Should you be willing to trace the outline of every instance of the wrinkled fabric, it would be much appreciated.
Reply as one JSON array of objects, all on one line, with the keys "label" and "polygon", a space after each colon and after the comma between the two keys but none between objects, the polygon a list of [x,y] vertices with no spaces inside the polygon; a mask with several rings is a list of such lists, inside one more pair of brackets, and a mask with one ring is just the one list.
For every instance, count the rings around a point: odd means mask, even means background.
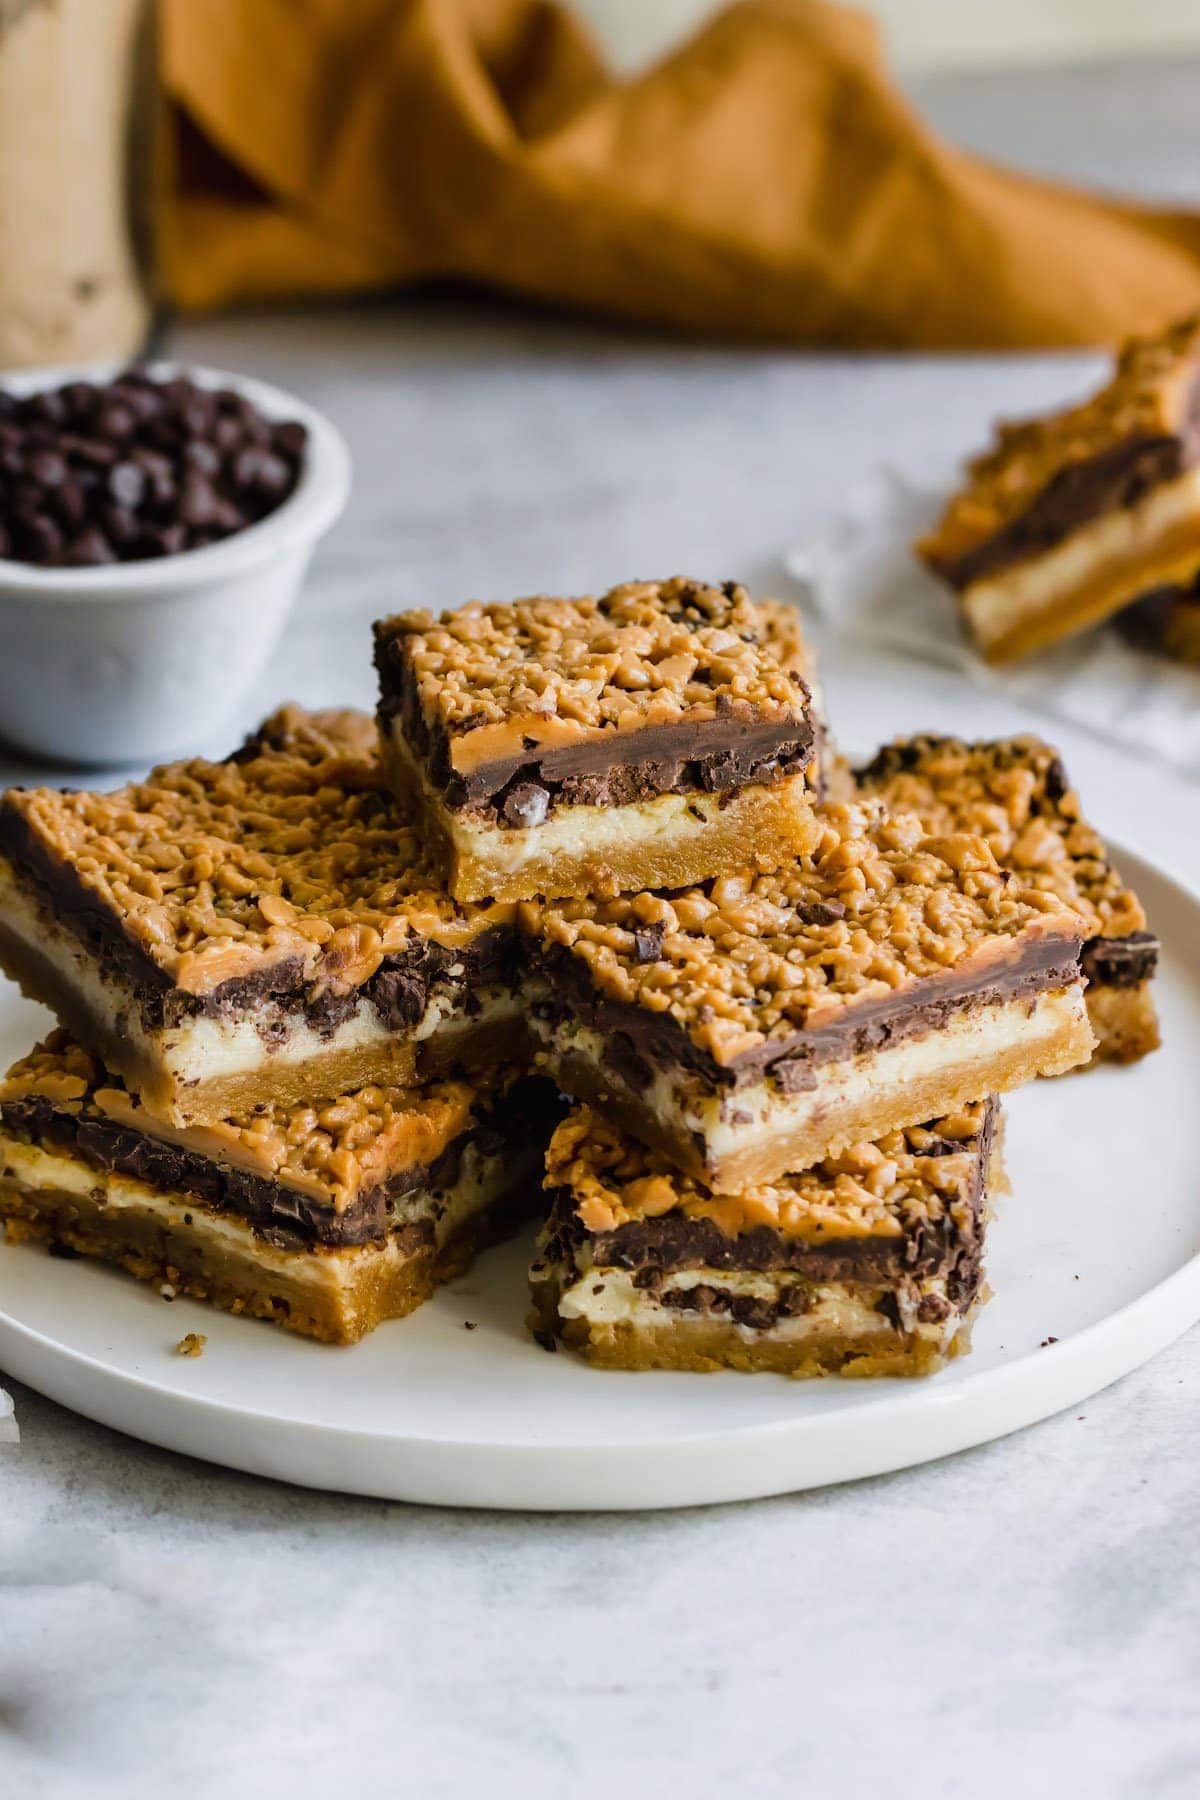
[{"label": "wrinkled fabric", "polygon": [[170,106],[160,242],[166,290],[184,308],[389,287],[434,278],[467,279],[543,301],[682,329],[846,347],[1013,348],[1109,343],[1200,305],[1200,219],[1184,211],[1125,204],[1001,170],[949,146],[928,130],[888,78],[874,26],[860,13],[811,0],[748,0],[728,8],[673,55],[634,81],[613,80],[575,18],[548,0],[162,0],[162,59]]}]

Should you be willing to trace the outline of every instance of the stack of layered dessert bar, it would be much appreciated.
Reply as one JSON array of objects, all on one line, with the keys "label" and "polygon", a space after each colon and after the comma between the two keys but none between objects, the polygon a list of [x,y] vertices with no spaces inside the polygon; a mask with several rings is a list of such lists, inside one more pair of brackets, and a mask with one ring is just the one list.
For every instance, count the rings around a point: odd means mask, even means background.
[{"label": "stack of layered dessert bar", "polygon": [[975,747],[922,738],[891,747],[855,776],[836,755],[815,702],[812,658],[792,610],[679,578],[624,586],[596,599],[544,599],[397,616],[376,626],[379,719],[281,709],[228,761],[175,764],[113,794],[14,790],[0,806],[0,960],[62,1023],[0,1083],[0,1208],[11,1233],[112,1261],[163,1286],[340,1342],[413,1308],[484,1245],[538,1212],[545,1217],[531,1278],[536,1336],[610,1367],[921,1374],[964,1347],[982,1288],[987,1215],[1000,1180],[1000,1093],[1093,1056],[1135,1056],[1151,1046],[1153,942],[1049,750],[1030,741]]},{"label": "stack of layered dessert bar", "polygon": [[549,1211],[532,1277],[537,1332],[607,1366],[919,1373],[961,1345],[981,1286],[985,1215],[998,1174],[998,1092],[1086,1061],[1093,1048],[1079,963],[1084,921],[1059,895],[1000,866],[987,842],[970,831],[932,832],[874,798],[836,805],[818,797],[832,754],[815,721],[794,614],[754,607],[738,589],[634,585],[598,602],[542,601],[388,620],[376,629],[385,754],[400,793],[419,812],[451,893],[516,899],[525,944],[524,999],[541,1066],[573,1104],[547,1151]]}]

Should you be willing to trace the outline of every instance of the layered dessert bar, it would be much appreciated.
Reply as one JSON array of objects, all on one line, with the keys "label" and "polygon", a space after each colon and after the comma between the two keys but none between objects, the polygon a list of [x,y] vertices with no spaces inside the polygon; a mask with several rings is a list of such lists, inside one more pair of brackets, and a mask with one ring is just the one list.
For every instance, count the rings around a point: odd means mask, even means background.
[{"label": "layered dessert bar", "polygon": [[531,936],[530,1019],[544,1065],[567,1093],[604,1109],[683,1170],[723,1193],[807,1167],[841,1149],[1085,1061],[1093,1048],[1079,963],[1084,921],[1055,895],[1000,868],[984,839],[967,833],[927,837],[917,820],[871,802],[819,808],[820,840],[811,854],[774,873],[735,872],[673,893],[523,904],[518,917]]},{"label": "layered dessert bar", "polygon": [[929,833],[973,832],[985,838],[998,861],[1026,884],[1058,896],[1084,917],[1089,927],[1081,958],[1089,1017],[1097,1040],[1094,1060],[1133,1062],[1158,1047],[1160,1041],[1151,985],[1160,949],[1140,902],[1112,861],[1104,841],[1084,817],[1080,801],[1055,750],[1033,735],[975,744],[933,733],[889,743],[856,775],[860,790],[882,799],[892,810],[915,813]]},{"label": "layered dessert bar", "polygon": [[436,1082],[408,1090],[366,1086],[328,1103],[266,1106],[202,1127],[174,1128],[161,1121],[63,1030],[57,1030],[0,1081],[0,1214],[11,1240],[41,1238],[57,1251],[99,1258],[177,1295],[194,1297],[330,1342],[351,1343],[385,1319],[408,1314],[483,1247],[513,1230],[538,1204],[541,1155],[552,1123],[553,1094],[548,1084],[529,1077]]},{"label": "layered dessert bar", "polygon": [[360,713],[304,713],[285,706],[225,763],[194,760],[160,767],[146,780],[109,793],[13,789],[0,801],[0,965],[140,1093],[147,1106],[176,1123],[211,1121],[269,1102],[297,1101],[372,1083],[392,1085],[513,1050],[522,1028],[511,979],[515,940],[511,907],[458,905],[437,886],[417,828],[399,819],[380,770],[373,723]]},{"label": "layered dessert bar", "polygon": [[984,655],[995,663],[1018,658],[1109,617],[1152,589],[1191,582],[1200,567],[1200,317],[1191,317],[1122,349],[1111,381],[1085,403],[1037,419],[1000,425],[993,447],[969,463],[965,485],[951,501],[937,528],[917,545],[921,557],[954,588],[965,620]]},{"label": "layered dessert bar", "polygon": [[470,605],[435,618],[427,612],[405,613],[376,625],[376,659],[381,681],[380,726],[385,760],[399,797],[423,819],[450,892],[464,900],[618,891],[686,884],[714,873],[731,859],[770,866],[810,843],[814,729],[807,686],[796,668],[784,668],[762,640],[763,618],[737,584],[715,587],[678,579],[626,584],[598,598],[533,598],[506,605]]},{"label": "layered dessert bar", "polygon": [[628,1369],[775,1371],[793,1376],[924,1375],[967,1348],[972,1313],[983,1293],[983,1253],[990,1198],[1002,1183],[996,1098],[987,1097],[943,1118],[849,1147],[806,1171],[719,1197],[586,1107],[575,1109],[557,1129],[547,1154],[546,1183],[552,1206],[531,1273],[534,1330],[564,1342],[596,1365]]}]

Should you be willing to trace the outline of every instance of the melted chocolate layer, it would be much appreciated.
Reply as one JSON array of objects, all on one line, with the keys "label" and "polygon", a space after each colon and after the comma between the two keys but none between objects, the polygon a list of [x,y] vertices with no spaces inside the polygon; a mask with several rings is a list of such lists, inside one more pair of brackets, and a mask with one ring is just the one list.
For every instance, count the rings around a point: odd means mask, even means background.
[{"label": "melted chocolate layer", "polygon": [[[979,1157],[965,1207],[936,1221],[922,1222],[902,1237],[849,1238],[807,1243],[763,1224],[731,1238],[713,1220],[674,1212],[630,1222],[603,1233],[589,1234],[579,1219],[570,1189],[555,1190],[550,1237],[545,1253],[548,1260],[576,1267],[576,1251],[587,1242],[592,1266],[630,1271],[638,1288],[657,1293],[665,1273],[694,1268],[793,1275],[807,1283],[899,1284],[945,1275],[950,1298],[957,1303],[976,1289],[981,1271],[988,1176],[999,1104],[991,1097],[976,1144]],[[955,1154],[963,1150],[961,1141],[942,1140],[930,1154]],[[686,1297],[661,1293],[664,1304],[687,1307]]]},{"label": "melted chocolate layer", "polygon": [[[228,980],[202,996],[178,990],[167,975],[123,929],[117,919],[80,881],[70,865],[53,859],[16,810],[0,806],[0,850],[16,867],[25,886],[42,908],[77,939],[104,974],[131,991],[146,1031],[159,1031],[192,1016],[231,1020],[251,1015],[269,1048],[284,1039],[293,1023],[303,1022],[324,1038],[353,1014],[362,996],[373,1004],[387,1030],[399,1032],[414,1025],[425,1011],[432,990],[450,980],[471,997],[480,987],[513,981],[517,950],[516,930],[508,925],[489,928],[464,948],[450,949],[430,940],[415,939],[402,951],[388,957],[362,987],[342,993],[314,990],[306,983],[301,958],[292,955],[249,975]],[[451,964],[464,965],[461,976],[448,976]]]},{"label": "melted chocolate layer", "polygon": [[1084,946],[1081,959],[1082,970],[1090,985],[1098,987],[1133,988],[1153,978],[1157,967],[1160,946],[1157,937],[1149,931],[1138,931],[1119,938],[1095,937]]},{"label": "melted chocolate layer", "polygon": [[1130,438],[1096,456],[1062,468],[1041,491],[1027,510],[986,540],[958,558],[938,562],[939,573],[957,590],[1055,547],[1079,527],[1103,515],[1135,505],[1156,486],[1177,479],[1195,459],[1194,449],[1180,436]]},{"label": "melted chocolate layer", "polygon": [[427,723],[408,667],[398,642],[381,635],[375,644],[382,689],[380,721],[386,731],[398,714],[404,737],[447,807],[486,813],[496,825],[518,828],[538,825],[558,805],[620,806],[672,793],[727,793],[749,785],[769,785],[806,768],[814,755],[814,726],[807,708],[807,690],[797,676],[797,714],[777,721],[736,713],[726,695],[717,695],[715,717],[629,731],[613,730],[601,739],[547,750],[528,740],[522,752],[487,762],[464,774],[452,768],[450,736]]},{"label": "melted chocolate layer", "polygon": [[[217,1162],[205,1155],[133,1130],[114,1121],[82,1117],[56,1108],[39,1096],[0,1105],[0,1121],[13,1136],[79,1158],[98,1169],[130,1176],[158,1190],[194,1197],[198,1210],[234,1215],[249,1222],[265,1239],[291,1250],[321,1245],[343,1247],[380,1240],[396,1229],[396,1208],[406,1196],[421,1190],[437,1194],[453,1187],[459,1178],[463,1156],[470,1146],[486,1157],[528,1150],[547,1139],[558,1109],[550,1084],[532,1077],[518,1084],[487,1114],[478,1118],[430,1164],[415,1164],[360,1195],[341,1212],[283,1182]],[[421,1220],[415,1228],[432,1238],[432,1222]]]},{"label": "melted chocolate layer", "polygon": [[785,1092],[800,1092],[814,1084],[818,1066],[877,1050],[941,1027],[959,1013],[1072,985],[1079,977],[1080,940],[1049,936],[1030,943],[1006,966],[964,976],[952,972],[923,981],[919,986],[848,1007],[843,1015],[819,1029],[770,1038],[724,1065],[696,1046],[688,1033],[668,1014],[654,1014],[638,1006],[598,997],[581,960],[566,949],[551,945],[541,952],[540,963],[552,990],[551,1021],[573,1019],[604,1034],[606,1064],[625,1085],[638,1091],[663,1067],[683,1068],[712,1086],[735,1087],[754,1084],[770,1075]]}]

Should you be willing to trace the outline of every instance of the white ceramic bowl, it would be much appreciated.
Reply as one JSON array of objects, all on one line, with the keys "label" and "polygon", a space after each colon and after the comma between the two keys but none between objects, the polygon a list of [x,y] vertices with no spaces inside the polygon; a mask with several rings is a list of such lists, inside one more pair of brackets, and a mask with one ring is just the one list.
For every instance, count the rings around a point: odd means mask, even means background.
[{"label": "white ceramic bowl", "polygon": [[[44,569],[0,558],[0,735],[27,752],[65,763],[114,766],[146,763],[191,751],[200,738],[231,715],[258,678],[280,636],[317,541],[339,515],[349,492],[350,458],[342,437],[323,415],[290,394],[259,381],[195,366],[155,363],[149,371],[157,377],[185,374],[202,386],[233,388],[271,419],[299,419],[310,433],[297,488],[278,509],[259,522],[216,544],[170,556],[92,568]],[[32,393],[83,373],[102,380],[93,368],[5,377],[2,384],[14,393]]]}]

